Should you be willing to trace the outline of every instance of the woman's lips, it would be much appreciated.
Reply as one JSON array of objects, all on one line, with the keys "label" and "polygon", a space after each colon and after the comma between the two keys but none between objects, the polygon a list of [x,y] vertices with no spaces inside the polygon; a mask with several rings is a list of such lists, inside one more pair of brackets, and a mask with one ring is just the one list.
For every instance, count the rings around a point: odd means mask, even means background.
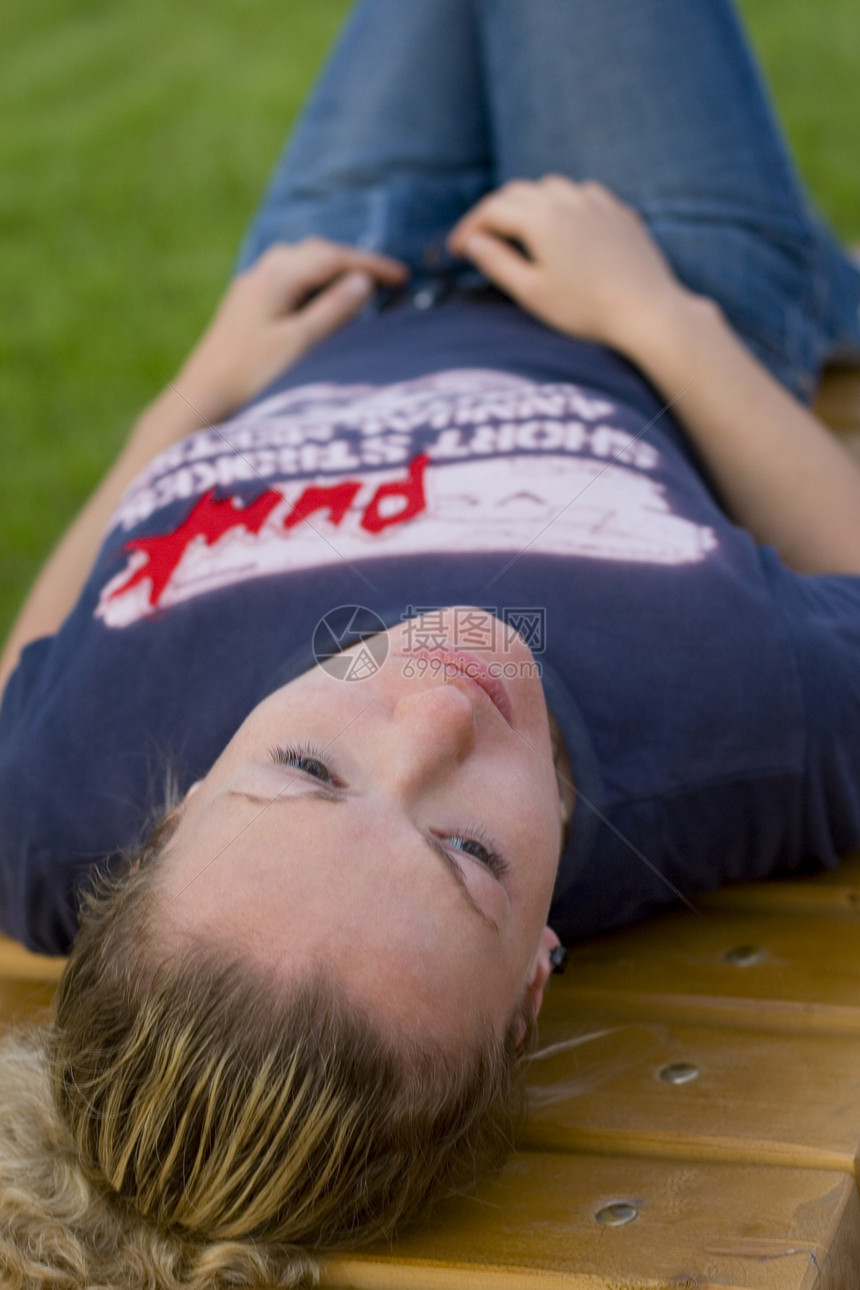
[{"label": "woman's lips", "polygon": [[508,723],[512,723],[512,707],[506,687],[500,679],[492,675],[487,664],[475,655],[467,652],[445,648],[429,649],[422,649],[407,652],[403,657],[411,659],[424,659],[447,675],[453,672],[463,676],[477,684],[487,695],[493,704]]}]

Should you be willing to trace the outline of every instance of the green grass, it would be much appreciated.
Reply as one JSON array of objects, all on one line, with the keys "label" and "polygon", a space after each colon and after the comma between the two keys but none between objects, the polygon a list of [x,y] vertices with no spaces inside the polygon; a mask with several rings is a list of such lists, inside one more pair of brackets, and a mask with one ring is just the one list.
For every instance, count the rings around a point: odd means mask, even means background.
[{"label": "green grass", "polygon": [[[39,565],[111,459],[138,411],[175,369],[214,308],[233,263],[237,243],[290,122],[347,7],[347,0],[123,0],[30,0],[5,6],[0,35],[0,330],[0,429],[4,464],[0,490],[0,637],[5,631]],[[847,240],[860,240],[860,13],[852,0],[745,0],[744,5],[802,168],[822,208]]]}]

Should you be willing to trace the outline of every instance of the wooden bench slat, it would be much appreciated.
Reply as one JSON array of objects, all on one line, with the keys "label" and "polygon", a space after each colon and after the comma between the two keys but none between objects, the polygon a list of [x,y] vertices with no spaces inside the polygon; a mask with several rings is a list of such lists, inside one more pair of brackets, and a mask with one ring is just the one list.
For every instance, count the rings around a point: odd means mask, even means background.
[{"label": "wooden bench slat", "polygon": [[[483,1184],[476,1198],[463,1197],[448,1206],[429,1229],[404,1237],[394,1253],[374,1249],[329,1260],[321,1284],[341,1290],[502,1290],[594,1290],[598,1287],[630,1290],[674,1286],[717,1286],[742,1290],[846,1290],[857,1281],[839,1279],[842,1269],[860,1268],[860,1201],[853,1177],[840,1173],[713,1164],[524,1153],[516,1157],[498,1180]],[[624,1226],[608,1227],[596,1222],[595,1213],[613,1202],[629,1202],[638,1209],[638,1218]]]},{"label": "wooden bench slat", "polygon": [[27,980],[57,982],[65,964],[65,959],[35,954],[31,953],[22,946],[4,935],[0,934],[0,979],[23,981]]},{"label": "wooden bench slat", "polygon": [[26,1025],[47,1021],[51,1002],[55,989],[54,983],[31,980],[10,980],[0,977],[0,1035],[13,1026]]},{"label": "wooden bench slat", "polygon": [[830,914],[860,914],[860,887],[848,884],[844,879],[841,883],[827,883],[807,882],[731,885],[714,892],[701,894],[696,899],[697,908],[703,911],[746,911],[750,913],[803,912]]},{"label": "wooden bench slat", "polygon": [[[541,1049],[529,1072],[531,1113],[520,1142],[530,1150],[588,1151],[698,1159],[717,1159],[856,1171],[860,1152],[860,1036],[773,1034],[688,1025],[606,1010],[571,1014],[551,1010],[541,1030]],[[677,1085],[660,1078],[661,1069],[680,1064],[697,1069],[698,1078]]]},{"label": "wooden bench slat", "polygon": [[825,871],[811,879],[816,885],[829,886],[846,886],[853,888],[860,889],[860,852],[855,852],[841,859],[838,865],[835,869]]},{"label": "wooden bench slat", "polygon": [[[566,973],[553,988],[554,1005],[573,1017],[582,1006],[614,1007],[618,1004],[691,1021],[765,1030],[825,1031],[860,1034],[860,914],[755,913],[715,910],[698,915],[682,909],[572,948]],[[728,961],[726,955],[745,946],[761,949],[761,960],[742,965]]]},{"label": "wooden bench slat", "polygon": [[699,894],[694,902],[700,910],[742,910],[766,912],[770,911],[807,910],[811,912],[860,913],[860,852],[843,859],[836,869],[823,872],[810,877],[789,877],[755,883],[732,884],[713,892]]}]

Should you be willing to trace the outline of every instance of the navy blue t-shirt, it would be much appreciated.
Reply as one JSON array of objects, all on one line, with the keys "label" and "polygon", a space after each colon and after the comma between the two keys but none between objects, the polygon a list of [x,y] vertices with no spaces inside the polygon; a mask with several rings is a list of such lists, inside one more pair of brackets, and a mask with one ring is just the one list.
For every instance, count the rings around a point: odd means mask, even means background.
[{"label": "navy blue t-shirt", "polygon": [[57,634],[29,645],[5,692],[0,725],[0,927],[43,953],[66,953],[76,933],[75,885],[140,839],[160,803],[168,765],[182,790],[206,771],[250,710],[271,691],[311,667],[314,626],[334,606],[356,604],[375,610],[387,625],[440,605],[478,605],[521,627],[541,664],[546,695],[566,741],[578,795],[550,919],[566,942],[622,924],[696,891],[814,863],[830,865],[860,838],[860,577],[797,575],[725,517],[677,423],[634,368],[603,347],[563,338],[503,300],[453,300],[433,309],[395,308],[351,324],[299,363],[235,419],[190,437],[154,460],[123,497],[78,604]]}]

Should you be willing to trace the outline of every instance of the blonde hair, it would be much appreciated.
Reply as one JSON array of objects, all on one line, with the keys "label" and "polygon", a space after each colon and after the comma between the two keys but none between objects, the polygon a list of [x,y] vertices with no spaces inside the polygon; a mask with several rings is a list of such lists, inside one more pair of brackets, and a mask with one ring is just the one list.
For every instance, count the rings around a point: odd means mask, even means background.
[{"label": "blonde hair", "polygon": [[0,1044],[0,1282],[20,1290],[70,1290],[74,1287],[133,1290],[210,1290],[311,1285],[321,1252],[392,1236],[402,1225],[425,1216],[439,1198],[469,1186],[478,1174],[502,1165],[521,1109],[518,1036],[532,1028],[521,1005],[503,1042],[488,1028],[469,1051],[455,1053],[391,1038],[349,1002],[336,981],[317,971],[287,988],[216,944],[186,944],[158,957],[157,864],[171,825],[169,820],[153,838],[138,868],[98,880],[84,902],[80,933],[58,989],[51,1026]]}]

